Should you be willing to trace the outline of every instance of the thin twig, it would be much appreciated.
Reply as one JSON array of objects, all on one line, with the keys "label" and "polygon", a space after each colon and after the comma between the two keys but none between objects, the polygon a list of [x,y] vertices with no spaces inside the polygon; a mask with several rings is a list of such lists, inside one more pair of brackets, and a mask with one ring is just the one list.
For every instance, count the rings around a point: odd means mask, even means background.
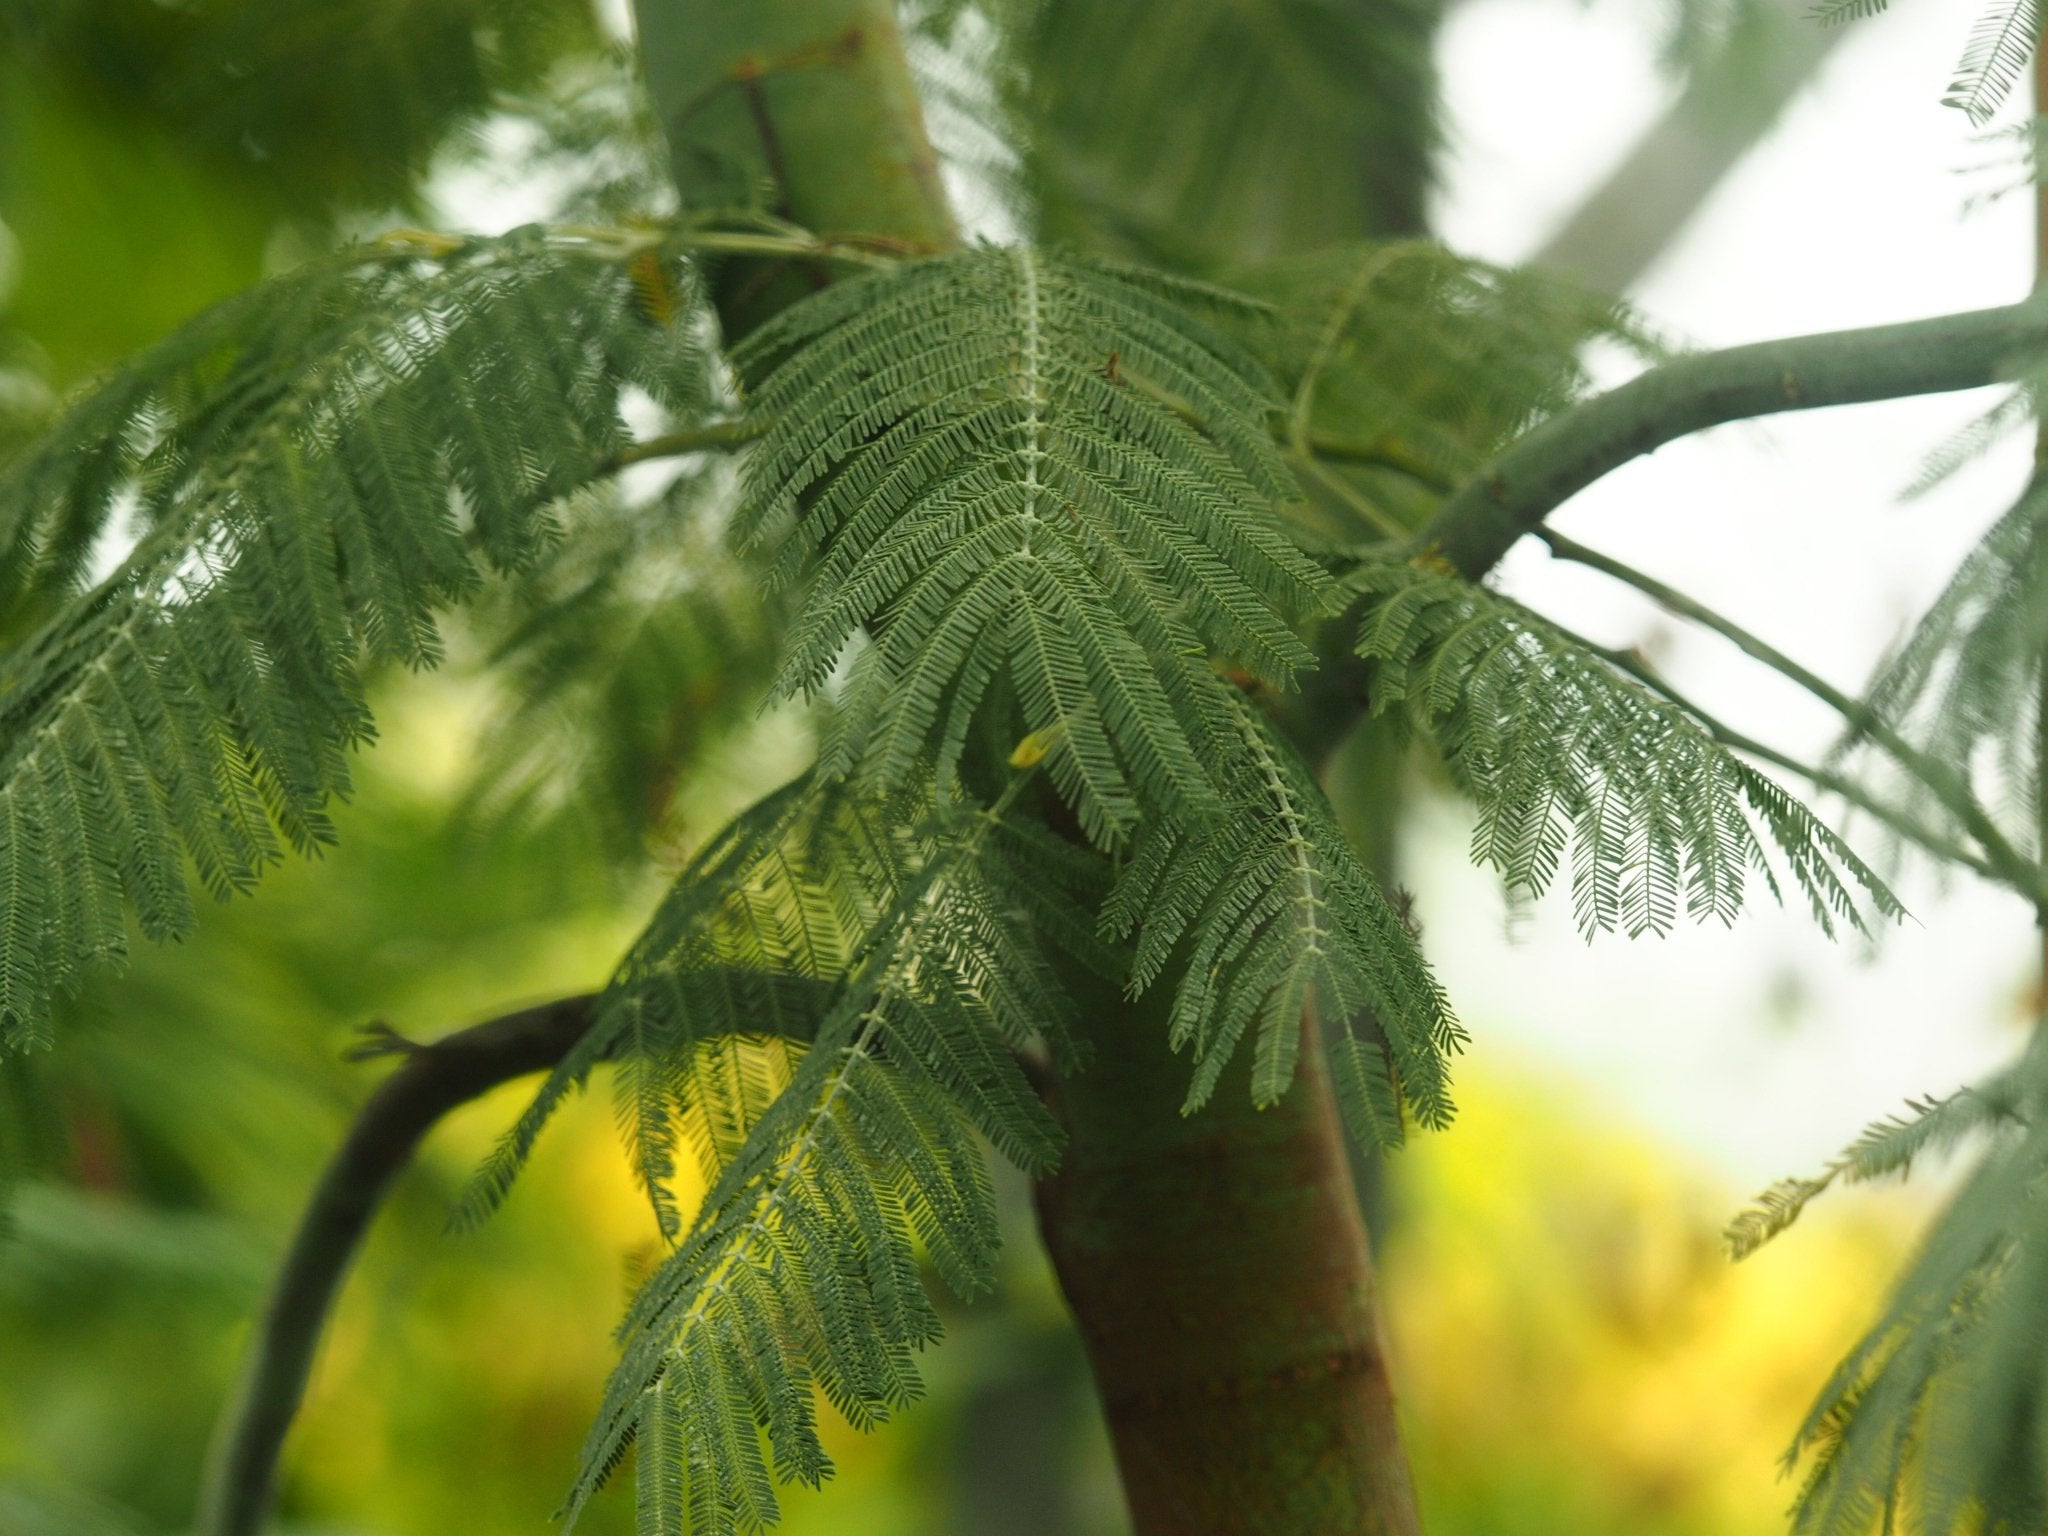
[{"label": "thin twig", "polygon": [[578,995],[519,1010],[416,1048],[389,1034],[379,1040],[380,1053],[403,1054],[404,1063],[371,1094],[309,1200],[256,1333],[243,1385],[224,1414],[202,1491],[195,1531],[201,1536],[257,1536],[269,1513],[280,1449],[301,1401],[323,1325],[350,1262],[387,1189],[429,1130],[450,1110],[511,1079],[552,1068],[588,1029],[594,1016],[594,995]]}]

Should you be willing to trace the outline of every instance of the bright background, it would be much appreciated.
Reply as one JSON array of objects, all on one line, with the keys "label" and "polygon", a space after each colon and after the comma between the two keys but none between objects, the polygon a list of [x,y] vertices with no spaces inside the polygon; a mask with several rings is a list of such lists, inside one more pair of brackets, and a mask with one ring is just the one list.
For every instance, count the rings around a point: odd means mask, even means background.
[{"label": "bright background", "polygon": [[[1581,943],[1562,899],[1508,917],[1491,881],[1443,852],[1461,833],[1457,808],[1443,805],[1415,833],[1407,867],[1445,980],[1486,1041],[1507,1040],[1568,1070],[1605,1111],[1625,1114],[1739,1183],[1756,1183],[1810,1167],[1908,1095],[1944,1093],[2011,1055],[2016,1030],[2031,1017],[2037,942],[2023,901],[1963,878],[1945,891],[1911,865],[1899,885],[1914,917],[1877,947],[1830,944],[1799,911],[1751,913],[1734,930],[1686,930],[1662,941]],[[1710,347],[2011,303],[2031,287],[2033,202],[2024,191],[1983,202],[2018,179],[2009,144],[1992,144],[1939,101],[1957,46],[1956,7],[1902,4],[1850,33],[1760,146],[1735,169],[1630,295],[1651,320],[1688,342]],[[1898,505],[1923,456],[1998,397],[1982,392],[1792,414],[1684,438],[1576,496],[1554,521],[1563,533],[1688,591],[1853,694],[2022,483],[2030,445],[2018,436],[1921,501]],[[1529,257],[1669,99],[1637,23],[1647,8],[1553,0],[1473,0],[1453,13],[1442,47],[1455,145],[1436,221],[1452,246],[1508,262]],[[1830,710],[1714,635],[1670,623],[1642,596],[1524,541],[1504,566],[1502,586],[1608,644],[1641,645],[1679,689],[1741,731],[1817,762],[1840,727]],[[1836,823],[1874,843],[1870,823],[1842,820]]]},{"label": "bright background", "polygon": [[[1878,1300],[1937,1187],[1833,1195],[1792,1234],[1738,1268],[1721,1256],[1719,1228],[1755,1187],[1814,1166],[1905,1096],[1945,1091],[2010,1055],[2035,993],[2037,940],[2017,900],[1906,869],[1900,887],[1916,916],[1875,948],[1821,941],[1798,911],[1641,942],[1579,940],[1562,897],[1514,912],[1463,856],[1464,812],[1427,801],[1408,832],[1403,861],[1432,955],[1474,1037],[1457,1129],[1408,1150],[1392,1165],[1384,1269],[1406,1415],[1436,1536],[1695,1536],[1778,1531],[1789,1492],[1774,1463],[1808,1397]],[[17,1241],[0,1249],[0,1536],[180,1530],[205,1440],[275,1253],[366,1077],[335,1058],[366,1018],[428,1034],[503,1002],[590,984],[629,939],[654,890],[608,880],[587,849],[556,837],[482,849],[445,830],[487,709],[460,672],[394,684],[336,855],[274,876],[259,902],[210,913],[199,937],[82,1005],[62,1092],[73,1124],[74,1184],[31,1190]],[[597,1093],[553,1131],[509,1210],[476,1237],[447,1238],[441,1213],[525,1090],[473,1105],[440,1132],[380,1226],[342,1302],[289,1458],[283,1529],[304,1536],[542,1532],[610,1360],[609,1328],[654,1239]],[[1964,217],[1964,202],[2012,176],[1960,174],[2001,157],[1937,102],[1970,17],[1923,0],[1861,25],[1631,295],[1669,333],[1708,346],[2011,301],[2030,286],[2031,204],[2016,194]],[[1986,403],[1961,397],[1788,416],[1680,442],[1600,483],[1560,515],[1565,532],[1681,584],[1852,691],[2019,484],[2027,449],[2018,441],[1911,508],[1895,504],[1922,455]],[[841,1478],[790,1506],[795,1536],[1115,1536],[1122,1517],[1078,1353],[1032,1238],[1023,1190],[1005,1186],[1013,1268],[1000,1301],[948,1311],[949,1342],[931,1358],[932,1397],[879,1436],[838,1435]],[[11,88],[0,57],[0,100],[73,158],[1,161],[0,319],[41,326],[57,374],[83,372],[255,275],[267,211],[168,154]],[[1452,246],[1507,262],[1530,254],[1670,97],[1639,0],[1464,0],[1441,40],[1454,144],[1436,217]],[[1710,636],[1683,635],[1632,594],[1535,551],[1509,561],[1507,588],[1613,643],[1641,644],[1677,684],[1751,733],[1818,756],[1833,732],[1828,713]],[[787,737],[746,738],[686,788],[699,836],[753,787],[790,769]],[[486,176],[438,189],[456,222],[497,229],[531,216],[522,194]],[[629,1529],[628,1499],[608,1497],[586,1528]],[[90,273],[110,299],[85,311],[66,297]]]}]

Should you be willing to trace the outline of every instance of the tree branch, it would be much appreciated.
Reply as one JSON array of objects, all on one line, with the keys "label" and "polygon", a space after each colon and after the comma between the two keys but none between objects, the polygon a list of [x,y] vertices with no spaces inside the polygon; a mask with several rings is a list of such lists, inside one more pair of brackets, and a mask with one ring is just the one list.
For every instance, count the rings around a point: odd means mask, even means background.
[{"label": "tree branch", "polygon": [[1770,341],[1680,358],[1545,421],[1509,447],[1446,502],[1418,537],[1469,578],[1476,579],[1571,496],[1623,464],[1680,437],[1713,425],[1782,412],[1974,388],[2011,378],[2013,361],[2031,349],[2048,348],[2048,300],[2030,299],[2020,304],[1892,325]]},{"label": "tree branch", "polygon": [[552,1068],[593,1021],[595,996],[587,994],[552,1001],[478,1024],[426,1045],[413,1045],[394,1036],[380,1049],[404,1052],[405,1062],[371,1094],[312,1195],[281,1269],[257,1332],[243,1385],[224,1414],[194,1524],[199,1536],[256,1536],[266,1521],[282,1442],[302,1399],[323,1324],[337,1290],[384,1193],[427,1133],[448,1111],[511,1079]]},{"label": "tree branch", "polygon": [[597,473],[603,475],[643,462],[701,452],[732,451],[756,439],[766,431],[768,423],[753,418],[740,417],[710,423],[665,434],[628,445],[599,466]]}]

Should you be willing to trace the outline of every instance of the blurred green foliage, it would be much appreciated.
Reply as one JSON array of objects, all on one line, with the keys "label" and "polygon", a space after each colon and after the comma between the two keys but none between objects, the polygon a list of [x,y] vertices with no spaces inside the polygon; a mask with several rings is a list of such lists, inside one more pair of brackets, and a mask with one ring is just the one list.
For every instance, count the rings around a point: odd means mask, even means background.
[{"label": "blurred green foliage", "polygon": [[[256,1307],[301,1203],[377,1069],[344,1064],[345,1046],[373,1018],[420,1036],[602,978],[654,901],[659,870],[804,756],[800,720],[751,717],[772,639],[691,510],[686,480],[660,523],[618,521],[553,588],[484,611],[444,675],[380,680],[384,744],[368,756],[335,853],[279,871],[258,904],[209,911],[192,941],[73,1001],[60,1052],[0,1060],[0,1175],[21,1177],[0,1244],[0,1536],[137,1536],[181,1530]],[[1761,1459],[1839,1344],[1805,1319],[1855,1316],[1849,1299],[1897,1234],[1838,1223],[1733,1275],[1711,1254],[1725,1200],[1668,1169],[1648,1147],[1528,1110],[1555,1097],[1473,1086],[1459,1135],[1403,1155],[1387,1285],[1427,1511],[1439,1536],[1689,1536],[1777,1529]],[[0,0],[0,458],[40,420],[54,397],[212,301],[344,231],[429,207],[420,176],[504,92],[583,68],[590,96],[541,119],[587,151],[624,120],[596,21],[579,0]],[[445,1213],[528,1090],[516,1084],[451,1118],[395,1193],[344,1295],[287,1460],[280,1531],[504,1534],[546,1529],[612,1359],[611,1320],[657,1243],[598,1091],[570,1106],[506,1210],[474,1235],[449,1237]],[[1043,0],[1019,47],[1070,68],[1004,100],[1038,127],[1037,196],[1051,231],[1114,249],[1183,251],[1215,264],[1313,239],[1413,225],[1424,188],[1408,171],[1357,175],[1361,144],[1392,134],[1419,150],[1437,134],[1421,104],[1352,89],[1352,76],[1396,67],[1319,45],[1329,2],[1188,8],[1245,48],[1206,51],[1233,73],[1191,92],[1161,55],[1064,21],[1076,8]],[[931,1396],[882,1437],[829,1428],[839,1478],[786,1504],[791,1536],[1113,1536],[1126,1527],[1080,1349],[1032,1235],[1027,1190],[1002,1188],[1009,1249],[997,1299],[947,1312],[948,1345],[926,1364]],[[1329,125],[1271,178],[1256,174],[1286,128],[1282,93]],[[1150,135],[1109,144],[1103,108],[1156,101]],[[586,1530],[630,1530],[629,1497],[613,1492],[592,1506]],[[1427,49],[1428,5],[1387,41],[1396,63]],[[721,598],[683,622],[660,600],[686,584]],[[646,188],[630,154],[614,185]],[[481,683],[483,656],[512,663]]]}]

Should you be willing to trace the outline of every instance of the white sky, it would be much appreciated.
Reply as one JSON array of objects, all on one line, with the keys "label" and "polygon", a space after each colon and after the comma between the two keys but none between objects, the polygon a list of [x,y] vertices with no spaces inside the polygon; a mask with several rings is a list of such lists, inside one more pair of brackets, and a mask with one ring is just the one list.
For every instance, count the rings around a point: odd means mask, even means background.
[{"label": "white sky", "polygon": [[[1917,917],[1871,956],[1858,944],[1829,945],[1801,912],[1756,911],[1733,930],[1690,929],[1668,940],[1578,939],[1561,890],[1508,928],[1497,887],[1460,857],[1462,812],[1440,806],[1412,834],[1407,865],[1431,953],[1482,1054],[1522,1050],[1581,1078],[1600,1107],[1629,1115],[1748,1185],[1807,1170],[1908,1095],[1947,1091],[2015,1051],[2037,944],[2023,903],[1964,876],[1947,894],[1910,878],[1900,890]],[[1994,158],[1960,113],[1937,105],[1969,23],[1954,6],[1914,3],[1858,25],[1764,144],[1731,175],[1633,295],[1651,319],[1706,347],[2012,302],[2029,288],[2033,213],[2020,194],[1964,217],[1963,205],[1986,181],[1958,173]],[[1904,507],[1896,499],[1924,453],[1997,396],[1980,393],[1783,416],[1683,440],[1605,479],[1558,514],[1561,531],[1682,587],[1852,692],[2020,484],[2028,448],[2018,439],[1934,495]],[[1455,143],[1436,222],[1453,247],[1507,262],[1529,255],[1669,99],[1635,24],[1647,8],[1633,0],[1472,0],[1453,14],[1441,46]],[[1680,634],[1640,597],[1529,546],[1509,558],[1503,585],[1605,642],[1650,644],[1673,683],[1737,727],[1794,752],[1820,755],[1836,724],[1824,708],[1707,633]]]}]

